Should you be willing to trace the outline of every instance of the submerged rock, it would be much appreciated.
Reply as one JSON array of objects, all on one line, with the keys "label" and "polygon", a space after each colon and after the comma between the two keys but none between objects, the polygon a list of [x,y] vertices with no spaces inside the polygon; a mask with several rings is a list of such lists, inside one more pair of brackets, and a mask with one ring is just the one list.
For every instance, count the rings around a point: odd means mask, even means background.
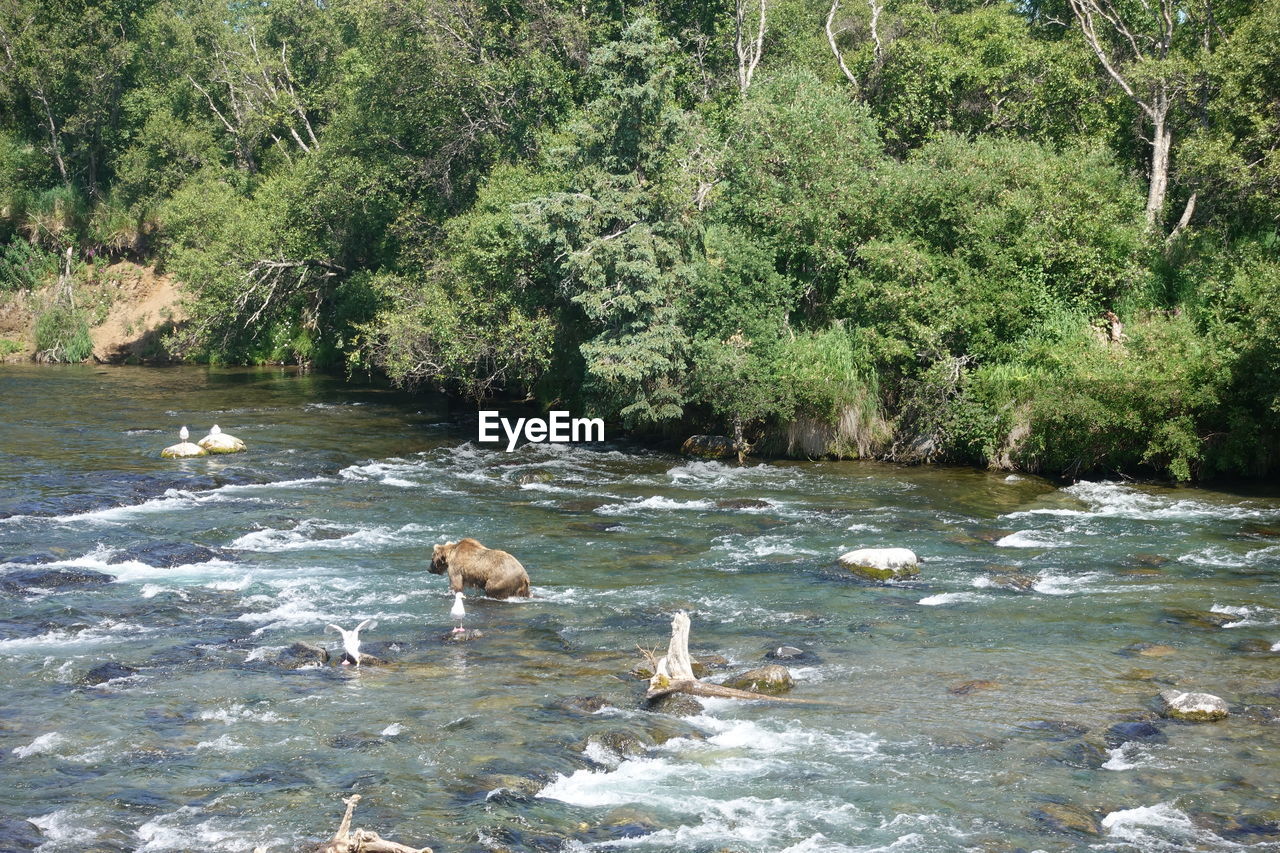
[{"label": "submerged rock", "polygon": [[520,485],[540,484],[549,482],[554,479],[554,475],[547,471],[538,470],[523,473],[515,480]]},{"label": "submerged rock", "polygon": [[991,582],[998,588],[1019,592],[1027,592],[1032,590],[1037,580],[1035,576],[1020,572],[1010,572],[994,573],[989,576]]},{"label": "submerged rock", "polygon": [[9,851],[33,851],[40,847],[44,840],[42,835],[38,828],[29,821],[23,819],[8,817],[0,817],[0,850]]},{"label": "submerged rock", "polygon": [[842,555],[837,559],[840,565],[859,575],[872,580],[881,581],[913,577],[919,574],[919,560],[912,550],[902,548],[868,548],[853,550]]},{"label": "submerged rock", "polygon": [[998,689],[1002,686],[998,681],[979,679],[962,682],[948,687],[948,693],[955,695],[968,695],[975,692],[986,690]]},{"label": "submerged rock", "polygon": [[182,565],[190,565],[225,558],[226,554],[218,550],[195,544],[175,542],[155,542],[130,547],[111,558],[110,563],[137,561],[156,568],[171,568]]},{"label": "submerged rock", "polygon": [[1110,753],[1095,744],[1085,741],[1081,741],[1065,746],[1056,759],[1067,766],[1097,770],[1111,758]]},{"label": "submerged rock", "polygon": [[719,499],[715,501],[715,507],[722,509],[765,509],[771,506],[767,501],[753,498],[732,498],[730,499]]},{"label": "submerged rock", "polygon": [[34,565],[51,562],[56,562],[59,558],[55,555],[49,552],[38,552],[29,554],[13,555],[0,557],[0,563],[16,564],[21,565]]},{"label": "submerged rock", "polygon": [[93,586],[111,583],[116,580],[115,576],[90,570],[76,569],[27,569],[8,572],[0,577],[0,590],[12,593],[18,593],[28,589],[62,589],[70,587]]},{"label": "submerged rock", "polygon": [[1076,806],[1056,803],[1045,803],[1030,813],[1030,817],[1050,830],[1063,833],[1096,836],[1101,835],[1102,827],[1097,817],[1084,809]]},{"label": "submerged rock", "polygon": [[1266,640],[1255,638],[1250,638],[1241,640],[1232,646],[1233,650],[1240,652],[1254,654],[1264,654],[1280,652],[1280,643],[1274,644]]},{"label": "submerged rock", "polygon": [[298,669],[308,666],[324,665],[330,661],[330,654],[326,649],[318,645],[304,642],[296,642],[287,648],[281,651],[275,662],[278,666],[288,669]]},{"label": "submerged rock", "polygon": [[209,434],[198,442],[199,447],[211,454],[224,454],[242,452],[247,449],[245,443],[238,438],[222,432],[216,423],[211,429]]},{"label": "submerged rock", "polygon": [[788,669],[780,664],[769,664],[732,677],[723,682],[724,686],[737,689],[774,695],[784,693],[792,689],[795,683]]},{"label": "submerged rock", "polygon": [[91,668],[81,679],[81,683],[89,686],[93,686],[106,683],[117,679],[126,678],[135,674],[139,671],[137,668],[116,662],[107,662]]},{"label": "submerged rock", "polygon": [[1116,748],[1127,742],[1165,742],[1167,738],[1159,727],[1148,721],[1122,721],[1110,727],[1106,732],[1105,741],[1109,748]]},{"label": "submerged rock", "polygon": [[161,458],[179,458],[202,457],[208,455],[208,451],[196,444],[187,441],[183,441],[178,444],[164,448],[161,452]]},{"label": "submerged rock", "polygon": [[469,642],[482,638],[486,635],[481,631],[472,629],[467,629],[460,632],[451,631],[441,636],[441,642],[452,644],[457,644]]},{"label": "submerged rock", "polygon": [[1177,654],[1178,650],[1172,646],[1147,642],[1137,642],[1129,645],[1120,650],[1120,654],[1128,656],[1161,657]]},{"label": "submerged rock", "polygon": [[681,452],[686,455],[709,459],[720,459],[736,455],[733,441],[729,436],[709,435],[694,435],[686,439],[681,448]]},{"label": "submerged rock", "polygon": [[616,729],[590,735],[587,739],[582,748],[585,753],[592,743],[620,758],[634,757],[644,755],[654,743],[634,733],[624,730]]},{"label": "submerged rock", "polygon": [[1221,629],[1228,623],[1235,621],[1238,617],[1227,614],[1188,608],[1168,608],[1164,611],[1166,620],[1191,627],[1209,630]]},{"label": "submerged rock", "polygon": [[1214,721],[1224,719],[1229,715],[1229,709],[1225,701],[1219,697],[1207,693],[1185,692],[1174,690],[1165,690],[1158,695],[1162,705],[1161,715],[1172,719],[1196,722]]}]

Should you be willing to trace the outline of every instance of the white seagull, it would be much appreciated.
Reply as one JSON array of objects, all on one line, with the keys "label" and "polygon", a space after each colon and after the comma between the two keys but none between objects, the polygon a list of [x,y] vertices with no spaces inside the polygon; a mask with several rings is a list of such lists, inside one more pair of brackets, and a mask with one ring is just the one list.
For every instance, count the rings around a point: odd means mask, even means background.
[{"label": "white seagull", "polygon": [[215,436],[221,434],[220,427],[215,423],[210,430],[208,435]]},{"label": "white seagull", "polygon": [[179,435],[182,442],[186,442],[189,437],[189,432],[187,426],[184,425],[180,428]]},{"label": "white seagull", "polygon": [[377,622],[372,619],[363,621],[352,630],[347,630],[333,624],[328,624],[326,630],[331,629],[342,636],[344,652],[342,663],[344,665],[354,664],[358,668],[360,664],[360,646],[359,633],[366,628],[376,628]]},{"label": "white seagull", "polygon": [[461,592],[456,592],[454,603],[449,613],[458,624],[454,629],[454,633],[459,633],[464,631],[462,623],[466,613],[464,603],[464,594]]}]

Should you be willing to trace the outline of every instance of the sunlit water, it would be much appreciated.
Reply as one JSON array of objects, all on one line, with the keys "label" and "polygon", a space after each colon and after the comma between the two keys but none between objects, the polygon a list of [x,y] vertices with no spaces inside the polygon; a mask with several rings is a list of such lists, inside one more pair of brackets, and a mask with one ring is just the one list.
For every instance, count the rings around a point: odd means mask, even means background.
[{"label": "sunlit water", "polygon": [[[104,571],[114,582],[56,589],[13,586],[0,594],[0,848],[56,850],[290,850],[334,832],[347,794],[363,795],[355,824],[437,851],[923,851],[1280,849],[1280,499],[1094,482],[1061,488],[1045,481],[963,470],[838,463],[717,464],[627,446],[483,448],[437,402],[283,371],[5,368],[0,373],[0,579],[35,568]],[[674,611],[690,613],[694,651],[730,660],[712,679],[764,663],[766,652],[786,643],[811,653],[792,667],[802,705],[707,700],[702,714],[682,718],[640,710],[639,647],[664,646]],[[515,553],[531,571],[530,600],[469,600],[468,625],[485,636],[465,645],[441,642],[452,626],[445,578],[425,572],[432,544],[469,535]],[[339,646],[323,626],[367,619],[380,623],[363,638],[387,667],[280,669],[273,657],[296,640]],[[1162,688],[1213,692],[1232,704],[1230,720],[1196,725],[1156,720],[1157,738],[1126,743],[1107,733],[1117,722],[1147,718]],[[918,582],[861,584],[835,565],[835,556],[857,546],[908,546],[927,561]],[[198,437],[215,421],[250,445],[242,455],[170,462],[157,456],[184,423]],[[129,549],[163,542],[214,549],[166,569],[127,556]],[[1080,809],[1100,834],[1080,834],[1053,824],[1062,804]],[[106,661],[136,667],[135,675],[89,687],[84,675]],[[764,507],[717,506],[734,497],[767,501]]]}]

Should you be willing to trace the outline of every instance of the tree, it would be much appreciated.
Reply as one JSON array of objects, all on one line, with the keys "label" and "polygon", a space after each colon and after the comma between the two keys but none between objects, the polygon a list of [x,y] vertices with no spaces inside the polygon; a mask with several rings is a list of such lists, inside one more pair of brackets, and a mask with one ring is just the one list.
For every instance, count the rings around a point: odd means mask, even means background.
[{"label": "tree", "polygon": [[562,296],[579,310],[585,340],[581,346],[588,403],[595,411],[623,418],[627,423],[650,423],[677,418],[682,414],[688,338],[679,313],[680,294],[691,285],[698,232],[693,216],[697,176],[689,167],[695,130],[672,101],[671,42],[661,36],[655,20],[641,17],[627,27],[620,38],[592,52],[591,71],[598,93],[573,124],[557,164],[569,186],[563,191],[530,200],[516,207],[518,225],[541,252],[542,270]]},{"label": "tree", "polygon": [[[1086,43],[1108,75],[1140,110],[1150,126],[1148,192],[1145,215],[1150,228],[1161,227],[1169,181],[1174,132],[1173,110],[1192,84],[1192,76],[1220,39],[1220,29],[1215,21],[1213,0],[1194,5],[1174,0],[1068,0]],[[1194,213],[1196,194],[1190,194],[1176,230],[1183,229]]]}]

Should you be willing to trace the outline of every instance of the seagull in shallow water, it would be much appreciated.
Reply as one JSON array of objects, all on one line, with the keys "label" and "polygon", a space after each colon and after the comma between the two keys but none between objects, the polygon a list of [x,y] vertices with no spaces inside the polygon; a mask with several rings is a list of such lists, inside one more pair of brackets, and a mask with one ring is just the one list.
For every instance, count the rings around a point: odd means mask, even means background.
[{"label": "seagull in shallow water", "polygon": [[450,614],[458,624],[454,629],[454,633],[459,633],[464,631],[462,623],[466,613],[464,603],[464,594],[461,592],[456,592],[454,602]]},{"label": "seagull in shallow water", "polygon": [[372,629],[378,624],[373,620],[364,620],[352,630],[347,630],[333,624],[328,624],[326,630],[331,629],[342,636],[344,652],[342,664],[347,665],[353,664],[358,668],[360,664],[360,647],[359,632],[367,628]]},{"label": "seagull in shallow water", "polygon": [[189,432],[187,426],[183,425],[180,429],[179,434],[181,442],[186,442],[189,437]]}]

